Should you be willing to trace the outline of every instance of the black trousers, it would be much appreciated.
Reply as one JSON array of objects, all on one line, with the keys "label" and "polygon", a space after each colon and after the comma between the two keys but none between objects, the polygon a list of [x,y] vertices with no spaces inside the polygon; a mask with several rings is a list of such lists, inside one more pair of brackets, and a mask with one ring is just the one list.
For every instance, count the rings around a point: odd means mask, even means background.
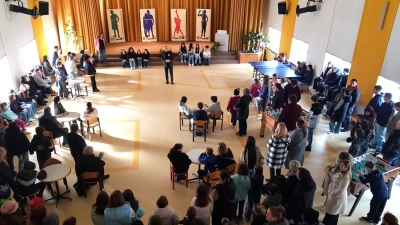
[{"label": "black trousers", "polygon": [[233,125],[231,126],[236,126],[237,117],[237,113],[233,113],[235,114],[231,114],[231,122],[229,122]]},{"label": "black trousers", "polygon": [[92,85],[92,89],[95,90],[97,90],[97,85],[96,81],[95,76],[90,76],[91,81]]},{"label": "black trousers", "polygon": [[66,87],[66,80],[63,79],[59,79],[59,96],[62,98],[68,98],[68,89]]},{"label": "black trousers", "polygon": [[349,129],[349,127],[351,123],[351,117],[355,107],[355,105],[353,106],[348,108],[347,112],[346,113],[345,120],[343,124],[343,126],[345,129]]},{"label": "black trousers", "polygon": [[173,81],[173,66],[171,65],[166,65],[168,66],[164,66],[165,76],[166,81],[169,81],[168,70],[169,70],[170,75],[172,83]]},{"label": "black trousers", "polygon": [[377,198],[373,197],[371,200],[370,205],[370,210],[368,214],[367,215],[368,219],[369,219],[375,223],[378,224],[379,221],[386,204],[387,200],[387,198]]},{"label": "black trousers", "polygon": [[233,203],[232,218],[235,219],[241,219],[243,218],[243,214],[244,208],[245,200],[241,200],[243,201],[237,201]]},{"label": "black trousers", "polygon": [[314,77],[313,85],[313,89],[315,89],[316,90],[318,86],[318,82],[322,81],[321,80],[320,77],[316,77],[315,79]]},{"label": "black trousers", "polygon": [[278,175],[281,175],[281,169],[276,169],[270,168],[270,177],[273,178]]},{"label": "black trousers", "polygon": [[335,215],[333,215],[326,213],[324,218],[322,222],[323,222],[324,225],[336,225],[338,224],[339,214]]},{"label": "black trousers", "polygon": [[247,129],[247,120],[239,120],[239,133],[243,135],[246,135]]}]

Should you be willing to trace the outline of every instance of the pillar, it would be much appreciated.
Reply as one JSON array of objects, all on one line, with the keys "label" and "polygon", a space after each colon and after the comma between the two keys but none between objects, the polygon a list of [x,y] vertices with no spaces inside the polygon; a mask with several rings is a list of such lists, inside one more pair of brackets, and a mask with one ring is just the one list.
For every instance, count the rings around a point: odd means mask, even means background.
[{"label": "pillar", "polygon": [[281,32],[281,38],[280,43],[279,52],[285,53],[286,57],[290,59],[290,52],[292,41],[293,36],[296,22],[296,16],[297,16],[296,12],[296,8],[298,4],[298,0],[285,0],[288,12],[288,14],[284,15],[283,16]]},{"label": "pillar", "polygon": [[[44,31],[42,22],[42,18],[40,15],[39,17],[35,19],[31,16],[31,21],[34,37],[36,41],[39,58],[41,63],[43,63],[43,56],[48,54],[48,53]],[[38,1],[36,0],[28,0],[28,8],[31,9],[35,6],[38,7]]]}]

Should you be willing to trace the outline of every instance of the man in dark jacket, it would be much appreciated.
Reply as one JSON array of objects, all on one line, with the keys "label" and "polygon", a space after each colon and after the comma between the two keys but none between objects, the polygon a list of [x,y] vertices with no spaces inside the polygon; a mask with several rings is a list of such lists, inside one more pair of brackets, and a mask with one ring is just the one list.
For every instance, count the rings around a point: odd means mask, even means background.
[{"label": "man in dark jacket", "polygon": [[[350,94],[350,90],[349,89],[345,89],[344,92],[344,94],[342,98],[338,103],[335,108],[332,115],[331,120],[329,124],[329,130],[328,134],[333,133],[339,133],[341,125],[344,122],[347,110],[352,98]],[[336,125],[334,124],[337,123]]]},{"label": "man in dark jacket", "polygon": [[300,87],[308,85],[310,85],[311,82],[314,76],[314,70],[312,65],[310,64],[306,67],[306,71],[303,77],[296,78],[302,83],[299,83],[299,85]]},{"label": "man in dark jacket", "polygon": [[13,160],[14,156],[17,156],[19,160],[19,171],[23,169],[23,164],[29,160],[29,156],[28,152],[30,148],[30,142],[29,140],[23,132],[21,132],[18,126],[15,122],[10,122],[8,128],[6,129],[4,137],[5,141],[5,148],[7,151],[7,161],[10,168],[14,171],[14,165]]},{"label": "man in dark jacket", "polygon": [[347,68],[346,67],[343,71],[343,75],[339,77],[339,79],[338,84],[328,88],[326,97],[327,101],[332,101],[333,98],[339,93],[341,89],[346,87],[347,82],[349,74],[349,69]]},{"label": "man in dark jacket", "polygon": [[396,122],[396,129],[392,132],[387,140],[384,145],[382,149],[383,158],[389,162],[392,166],[396,166],[400,157],[400,120]]},{"label": "man in dark jacket", "polygon": [[172,86],[174,84],[173,79],[173,61],[174,57],[173,53],[170,50],[169,51],[167,45],[166,47],[165,45],[164,50],[161,55],[161,57],[164,63],[164,67],[166,83],[167,84],[169,83],[168,70],[169,70],[171,81]]},{"label": "man in dark jacket", "polygon": [[37,193],[35,192],[39,192],[39,197],[41,197],[45,188],[45,183],[40,183],[42,182],[36,183],[37,178],[38,179],[44,179],[48,176],[47,175],[45,171],[42,171],[38,173],[35,169],[36,167],[35,163],[28,161],[27,162],[26,161],[22,170],[18,172],[17,176],[17,180],[21,196],[27,196]]},{"label": "man in dark jacket", "polygon": [[379,109],[381,106],[383,102],[383,98],[382,87],[380,85],[376,85],[375,87],[374,85],[374,95],[372,99],[369,102],[367,106],[371,106],[374,109],[375,113],[378,113]]},{"label": "man in dark jacket", "polygon": [[388,123],[391,118],[395,113],[395,111],[394,102],[390,99],[392,99],[392,94],[390,93],[385,93],[384,97],[384,101],[378,111],[377,115],[376,126],[375,124],[376,130],[375,135],[373,139],[371,140],[370,145],[371,147],[376,149],[376,153],[374,154],[379,154],[381,151],[385,136],[387,128],[386,127]]},{"label": "man in dark jacket", "polygon": [[56,66],[56,62],[59,57],[58,52],[59,48],[58,50],[58,46],[54,46],[54,50],[52,58],[52,62],[51,66],[54,67]]},{"label": "man in dark jacket", "polygon": [[58,138],[62,136],[63,136],[63,145],[65,145],[69,142],[67,142],[67,138],[68,128],[64,128],[62,124],[57,121],[56,117],[51,114],[51,108],[47,106],[44,110],[44,114],[40,115],[38,119],[39,125],[45,128],[45,130],[52,132],[53,136],[53,138]]},{"label": "man in dark jacket", "polygon": [[104,170],[105,162],[98,157],[94,155],[93,151],[93,147],[89,146],[85,146],[81,155],[78,160],[76,173],[78,178],[82,173],[87,172],[99,172],[102,177],[103,181],[111,176],[107,174],[104,174]]},{"label": "man in dark jacket", "polygon": [[45,162],[50,158],[51,158],[51,153],[54,149],[54,147],[51,142],[49,138],[44,136],[43,134],[45,130],[45,128],[41,126],[40,126],[35,129],[36,134],[31,141],[29,153],[32,155],[36,152],[37,159],[39,166],[40,171],[42,169]]},{"label": "man in dark jacket", "polygon": [[366,153],[368,149],[366,145],[365,144],[365,131],[358,127],[354,134],[354,138],[350,147],[349,148],[348,152],[353,156],[353,158],[360,156]]},{"label": "man in dark jacket", "polygon": [[83,63],[85,59],[85,55],[88,55],[86,54],[85,54],[84,50],[81,50],[80,53],[81,56],[79,64],[79,68],[83,73],[84,71]]},{"label": "man in dark jacket", "polygon": [[318,92],[320,93],[324,93],[325,90],[330,87],[337,85],[340,79],[341,75],[341,74],[338,68],[337,67],[333,67],[330,73],[323,79],[318,83]]},{"label": "man in dark jacket", "polygon": [[280,115],[278,119],[278,122],[282,122],[286,125],[288,132],[292,131],[296,129],[296,123],[297,121],[300,117],[302,113],[302,108],[301,106],[297,104],[298,100],[296,95],[293,94],[288,97],[288,100],[289,104],[282,110]]},{"label": "man in dark jacket", "polygon": [[297,79],[292,79],[291,82],[291,84],[289,84],[284,87],[283,98],[284,102],[284,106],[287,106],[288,104],[288,100],[289,96],[293,94],[294,95],[296,96],[297,102],[299,102],[301,98],[301,89],[299,88]]},{"label": "man in dark jacket", "polygon": [[351,90],[351,101],[346,112],[344,123],[341,126],[345,128],[341,130],[341,132],[345,132],[349,131],[349,129],[351,122],[351,117],[354,110],[359,100],[360,96],[360,91],[357,86],[357,80],[353,78],[347,88]]},{"label": "man in dark jacket", "polygon": [[84,147],[87,146],[87,145],[84,139],[78,133],[79,129],[78,125],[74,123],[70,126],[70,130],[71,132],[67,134],[67,138],[71,154],[74,159],[75,165],[76,166],[78,161],[79,155],[80,157],[83,153],[82,152]]},{"label": "man in dark jacket", "polygon": [[302,78],[306,72],[306,63],[304,62],[298,62],[298,65],[296,69],[295,70],[295,74],[300,75]]},{"label": "man in dark jacket", "polygon": [[247,131],[247,120],[249,113],[249,105],[251,101],[250,90],[247,88],[246,87],[243,91],[243,96],[241,96],[235,105],[235,107],[237,110],[237,119],[239,122],[239,130],[236,134],[236,135],[241,136],[246,135]]},{"label": "man in dark jacket", "polygon": [[101,91],[97,88],[96,78],[95,80],[96,70],[94,66],[90,61],[90,56],[88,55],[84,55],[84,60],[83,65],[84,71],[84,75],[91,75],[90,77],[92,85],[93,92],[97,92]]},{"label": "man in dark jacket", "polygon": [[313,89],[316,90],[318,86],[318,84],[321,80],[325,79],[325,78],[330,70],[331,70],[334,65],[333,66],[332,62],[328,62],[328,63],[325,69],[321,74],[320,76],[315,78],[313,82]]},{"label": "man in dark jacket", "polygon": [[289,204],[287,208],[287,219],[292,220],[297,224],[302,222],[302,217],[303,211],[307,208],[311,208],[313,205],[314,196],[316,188],[316,184],[312,177],[310,172],[304,168],[299,168],[297,173],[297,177],[300,181],[293,192],[290,199]]}]

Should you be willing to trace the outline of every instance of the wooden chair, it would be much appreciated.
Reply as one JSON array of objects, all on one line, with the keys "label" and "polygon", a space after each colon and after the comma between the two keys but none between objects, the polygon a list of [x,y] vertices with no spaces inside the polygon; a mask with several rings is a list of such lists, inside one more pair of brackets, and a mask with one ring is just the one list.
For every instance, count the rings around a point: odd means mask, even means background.
[{"label": "wooden chair", "polygon": [[[44,134],[44,136],[49,138],[53,146],[54,151],[55,155],[56,153],[57,155],[55,145],[54,143],[54,140],[52,132],[45,130],[43,134]],[[62,147],[61,144],[60,139],[58,139],[59,141],[60,148]]]},{"label": "wooden chair", "polygon": [[192,134],[193,132],[192,139],[193,143],[194,141],[194,139],[196,131],[203,131],[204,138],[204,142],[206,142],[207,125],[207,121],[199,120],[195,120],[197,121],[194,121],[192,129]]},{"label": "wooden chair", "polygon": [[191,126],[190,119],[186,117],[180,112],[179,113],[179,120],[180,130],[182,130],[182,126],[184,125],[183,121],[185,120],[189,120],[189,131],[191,131]]},{"label": "wooden chair", "polygon": [[68,91],[68,94],[71,94],[72,99],[73,97],[73,90],[72,92],[73,88],[73,85],[68,84],[66,87]]},{"label": "wooden chair", "polygon": [[[94,184],[99,183],[100,190],[101,192],[104,187],[104,184],[101,176],[99,172],[85,172],[81,174],[79,178],[81,181],[85,183],[85,185]],[[85,190],[85,198],[87,198],[87,195]]]},{"label": "wooden chair", "polygon": [[98,117],[93,117],[86,119],[83,124],[83,126],[87,128],[87,132],[89,136],[90,142],[92,139],[90,132],[90,128],[92,128],[92,131],[94,135],[95,133],[94,127],[98,126],[99,127],[100,137],[102,137],[100,121]]},{"label": "wooden chair", "polygon": [[214,128],[216,125],[217,120],[221,120],[221,131],[223,127],[223,121],[224,117],[223,116],[224,114],[222,110],[218,110],[220,111],[215,112],[213,117],[211,118],[213,122],[212,131],[213,132],[214,132]]},{"label": "wooden chair", "polygon": [[170,168],[170,178],[172,182],[172,186],[173,190],[175,190],[174,186],[175,182],[175,176],[183,175],[185,176],[186,188],[188,187],[188,172],[182,173],[176,173],[175,170],[174,166],[171,163]]},{"label": "wooden chair", "polygon": [[92,87],[92,91],[94,94],[94,91],[92,85],[90,76],[84,75],[85,81],[79,85],[82,87],[85,87],[85,90],[88,97],[88,92],[87,87],[90,86]]},{"label": "wooden chair", "polygon": [[44,162],[43,168],[44,168],[51,165],[57,164],[61,164],[61,161],[58,160],[54,158],[49,158],[51,159],[46,160],[45,164]]},{"label": "wooden chair", "polygon": [[213,171],[215,172],[209,173],[206,177],[205,175],[203,179],[204,181],[208,187],[211,187],[211,185],[215,185],[220,182],[220,171]]},{"label": "wooden chair", "polygon": [[232,164],[226,167],[226,169],[228,172],[230,176],[235,175],[237,171],[239,164],[240,163],[236,163]]}]

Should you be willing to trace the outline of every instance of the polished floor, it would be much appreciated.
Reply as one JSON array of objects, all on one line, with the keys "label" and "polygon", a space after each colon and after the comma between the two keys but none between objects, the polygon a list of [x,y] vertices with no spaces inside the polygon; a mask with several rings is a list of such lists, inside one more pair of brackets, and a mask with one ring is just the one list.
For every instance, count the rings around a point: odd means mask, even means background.
[{"label": "polished floor", "polygon": [[[61,101],[68,111],[83,113],[87,101],[91,101],[98,110],[102,128],[103,138],[96,132],[92,141],[86,140],[87,144],[93,146],[96,152],[105,151],[103,159],[106,163],[105,171],[112,176],[105,182],[105,189],[109,194],[116,189],[123,190],[128,188],[132,190],[145,211],[143,222],[147,224],[149,216],[156,206],[156,200],[161,195],[166,195],[169,200],[169,204],[177,213],[180,218],[184,216],[198,185],[195,181],[190,182],[187,189],[183,183],[175,183],[175,190],[172,189],[169,173],[168,151],[176,143],[182,143],[186,152],[192,149],[211,147],[215,149],[218,142],[225,142],[232,150],[237,160],[247,138],[235,136],[236,129],[229,125],[229,116],[225,110],[223,130],[217,129],[207,135],[207,142],[203,142],[203,138],[198,136],[193,143],[186,121],[183,129],[179,131],[177,103],[182,95],[188,96],[188,106],[195,107],[198,101],[210,104],[210,96],[217,95],[224,110],[235,87],[246,88],[253,83],[250,65],[212,65],[208,67],[191,67],[180,65],[174,67],[175,85],[166,85],[162,66],[132,70],[120,68],[99,69],[97,77],[98,87],[102,92],[91,94],[83,99]],[[323,178],[323,169],[327,163],[333,163],[340,151],[347,151],[349,144],[345,142],[347,134],[326,134],[328,129],[328,121],[323,118],[315,133],[312,152],[306,153],[304,167],[310,170],[318,186],[313,206],[322,205],[325,199],[321,194],[321,186]],[[66,195],[72,197],[72,201],[61,199],[57,209],[53,200],[46,203],[48,211],[57,213],[62,221],[69,216],[76,216],[79,225],[91,224],[90,210],[99,190],[98,186],[92,186],[88,192],[88,198],[78,196],[72,188],[77,179],[73,168],[67,182],[72,192]],[[272,132],[267,131],[264,138],[259,138],[260,121],[256,120],[256,109],[251,105],[247,134],[255,137],[258,145],[266,155],[267,150],[266,143]],[[367,190],[353,216],[341,215],[339,224],[364,224],[357,219],[368,212],[371,193]],[[396,207],[396,200],[400,198],[400,182],[398,178],[393,185],[392,199],[388,201],[385,211],[391,211],[400,217],[400,212]],[[68,149],[57,148],[57,154],[52,156],[73,167],[73,160]],[[310,107],[310,94],[304,92],[300,103],[307,111]],[[348,199],[348,211],[356,198],[351,195]],[[269,178],[268,167],[264,166],[264,176]],[[197,166],[192,164],[189,174],[197,170]],[[35,124],[28,128],[33,134]],[[36,156],[30,156],[31,160],[36,162]],[[49,194],[46,190],[44,198],[49,198]],[[66,189],[61,184],[61,191]],[[323,212],[319,217],[323,219]]]}]

